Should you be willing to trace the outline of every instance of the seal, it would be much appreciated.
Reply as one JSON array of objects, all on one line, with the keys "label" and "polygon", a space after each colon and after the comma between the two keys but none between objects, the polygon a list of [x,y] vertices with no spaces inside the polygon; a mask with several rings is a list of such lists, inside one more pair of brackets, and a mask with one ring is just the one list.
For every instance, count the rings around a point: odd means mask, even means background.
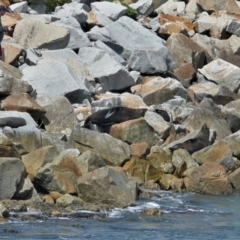
[{"label": "seal", "polygon": [[27,124],[25,119],[20,117],[7,117],[3,118],[0,118],[0,127],[4,127],[8,126],[13,128],[17,128],[23,126],[25,126]]},{"label": "seal", "polygon": [[231,131],[233,132],[231,133],[234,133],[240,130],[240,117],[237,116],[233,114],[226,114],[224,117],[224,118],[227,122],[229,126]]},{"label": "seal", "polygon": [[166,122],[170,122],[170,117],[168,113],[164,110],[160,109],[156,109],[156,111],[155,109],[156,113],[160,115]]},{"label": "seal", "polygon": [[113,108],[101,110],[96,112],[91,115],[86,119],[83,127],[91,129],[91,124],[95,124],[101,127],[108,126],[130,120],[139,118],[144,116],[147,109],[135,109],[124,107],[113,107]]},{"label": "seal", "polygon": [[209,140],[209,136],[210,134],[209,129],[207,126],[207,124],[204,124],[198,134],[193,138],[186,141],[182,143],[179,143],[170,148],[169,147],[170,151],[173,151],[179,149],[185,149],[191,154],[202,149],[206,147],[210,144]]}]

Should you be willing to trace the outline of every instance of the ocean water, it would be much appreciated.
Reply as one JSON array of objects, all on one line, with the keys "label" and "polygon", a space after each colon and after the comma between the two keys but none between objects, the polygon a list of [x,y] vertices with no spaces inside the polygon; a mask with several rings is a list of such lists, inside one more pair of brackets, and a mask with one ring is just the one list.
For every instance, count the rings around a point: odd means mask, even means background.
[{"label": "ocean water", "polygon": [[[90,239],[103,240],[107,239],[112,240],[146,240],[185,239],[213,240],[240,239],[240,193],[236,193],[228,196],[211,196],[188,193],[181,194],[164,191],[160,191],[156,193],[160,196],[149,199],[138,199],[136,206],[123,209],[116,209],[107,213],[107,217],[103,218],[49,218],[44,220],[24,221],[11,217],[7,223],[0,223],[0,239],[76,239],[83,240]],[[160,216],[147,216],[139,214],[142,210],[153,207],[161,209],[164,213]]]}]

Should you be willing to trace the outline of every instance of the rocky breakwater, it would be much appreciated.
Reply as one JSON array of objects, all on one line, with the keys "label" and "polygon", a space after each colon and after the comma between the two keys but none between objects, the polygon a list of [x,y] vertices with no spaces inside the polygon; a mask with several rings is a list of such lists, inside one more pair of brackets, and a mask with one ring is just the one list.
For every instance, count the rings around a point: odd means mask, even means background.
[{"label": "rocky breakwater", "polygon": [[236,0],[225,0],[219,5],[217,0],[161,1],[138,0],[127,7],[118,2],[73,1],[55,9],[52,13],[47,12],[43,1],[24,1],[12,4],[3,1],[12,11],[1,18],[4,26],[16,24],[13,34],[5,35],[2,45],[4,54],[0,63],[1,74],[0,81],[1,108],[0,115],[1,130],[0,135],[0,217],[7,218],[11,212],[39,211],[49,215],[71,214],[75,211],[83,209],[93,210],[101,215],[101,210],[133,205],[140,195],[150,196],[147,189],[161,189],[181,192],[190,191],[205,194],[231,194],[234,189],[239,189],[240,169],[240,101],[239,97],[240,77],[240,5]]}]

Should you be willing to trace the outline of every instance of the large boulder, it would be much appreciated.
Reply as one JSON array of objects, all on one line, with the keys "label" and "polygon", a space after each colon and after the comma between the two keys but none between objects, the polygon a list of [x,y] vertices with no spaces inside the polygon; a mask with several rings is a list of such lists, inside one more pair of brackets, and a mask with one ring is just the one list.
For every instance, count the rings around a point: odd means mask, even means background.
[{"label": "large boulder", "polygon": [[24,165],[19,158],[5,158],[1,157],[0,160],[0,199],[11,199],[14,195],[17,189],[17,187],[20,182],[25,169]]},{"label": "large boulder", "polygon": [[117,166],[121,166],[126,160],[130,159],[130,148],[128,144],[123,142],[123,141],[116,139],[107,134],[105,134],[94,131],[79,127],[80,126],[75,126],[71,134],[69,141],[72,146],[72,147],[77,148],[82,152],[86,151],[91,149],[93,151],[99,156],[106,162],[112,165]]},{"label": "large boulder", "polygon": [[217,163],[211,162],[202,164],[200,167],[195,167],[192,171],[188,172],[188,173],[184,179],[184,183],[187,191],[195,192],[203,194],[209,194],[213,195],[228,194],[232,193],[232,187],[230,182],[227,176],[225,168]]},{"label": "large boulder", "polygon": [[110,167],[102,167],[81,177],[77,181],[78,195],[83,201],[98,204],[107,204],[116,207],[125,207],[134,204],[137,198],[137,185],[135,181],[129,177],[124,171],[115,169]]},{"label": "large boulder", "polygon": [[66,29],[56,26],[52,25],[48,25],[36,20],[25,18],[27,19],[23,19],[17,23],[14,32],[13,36],[17,43],[21,45],[25,48],[35,48],[58,49],[65,48],[68,44],[70,36],[68,31]]},{"label": "large boulder", "polygon": [[33,86],[36,90],[38,95],[45,95],[54,96],[59,95],[65,96],[73,103],[81,103],[85,99],[90,97],[90,93],[86,87],[83,82],[84,80],[79,78],[71,69],[68,65],[60,61],[48,58],[44,59],[40,60],[36,66],[33,66],[23,69],[23,75],[22,80],[26,81]]}]

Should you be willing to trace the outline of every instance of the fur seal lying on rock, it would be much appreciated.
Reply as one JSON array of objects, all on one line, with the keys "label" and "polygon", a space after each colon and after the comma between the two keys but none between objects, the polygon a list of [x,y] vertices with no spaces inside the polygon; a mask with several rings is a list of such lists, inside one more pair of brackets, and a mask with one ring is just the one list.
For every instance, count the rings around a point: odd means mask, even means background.
[{"label": "fur seal lying on rock", "polygon": [[7,117],[3,118],[0,118],[0,127],[4,127],[8,126],[13,128],[17,128],[23,126],[25,126],[27,124],[25,119],[20,117]]},{"label": "fur seal lying on rock", "polygon": [[170,117],[168,113],[164,110],[160,109],[155,109],[156,113],[160,115],[166,122],[170,122]]},{"label": "fur seal lying on rock", "polygon": [[83,127],[85,128],[89,128],[90,129],[92,124],[95,124],[102,127],[112,125],[118,123],[119,123],[133,119],[137,119],[138,118],[143,117],[147,109],[135,109],[124,107],[113,107],[113,108],[101,110],[94,113],[87,118],[85,122]]},{"label": "fur seal lying on rock", "polygon": [[224,117],[224,119],[228,122],[230,129],[232,132],[233,133],[238,132],[236,131],[240,130],[240,117],[237,116],[232,114],[226,114]]},{"label": "fur seal lying on rock", "polygon": [[210,144],[209,140],[209,136],[210,134],[209,129],[206,124],[204,124],[198,134],[193,138],[186,141],[182,143],[179,143],[175,145],[174,146],[169,148],[172,151],[182,148],[183,149],[185,149],[191,154],[202,149],[206,147]]}]

